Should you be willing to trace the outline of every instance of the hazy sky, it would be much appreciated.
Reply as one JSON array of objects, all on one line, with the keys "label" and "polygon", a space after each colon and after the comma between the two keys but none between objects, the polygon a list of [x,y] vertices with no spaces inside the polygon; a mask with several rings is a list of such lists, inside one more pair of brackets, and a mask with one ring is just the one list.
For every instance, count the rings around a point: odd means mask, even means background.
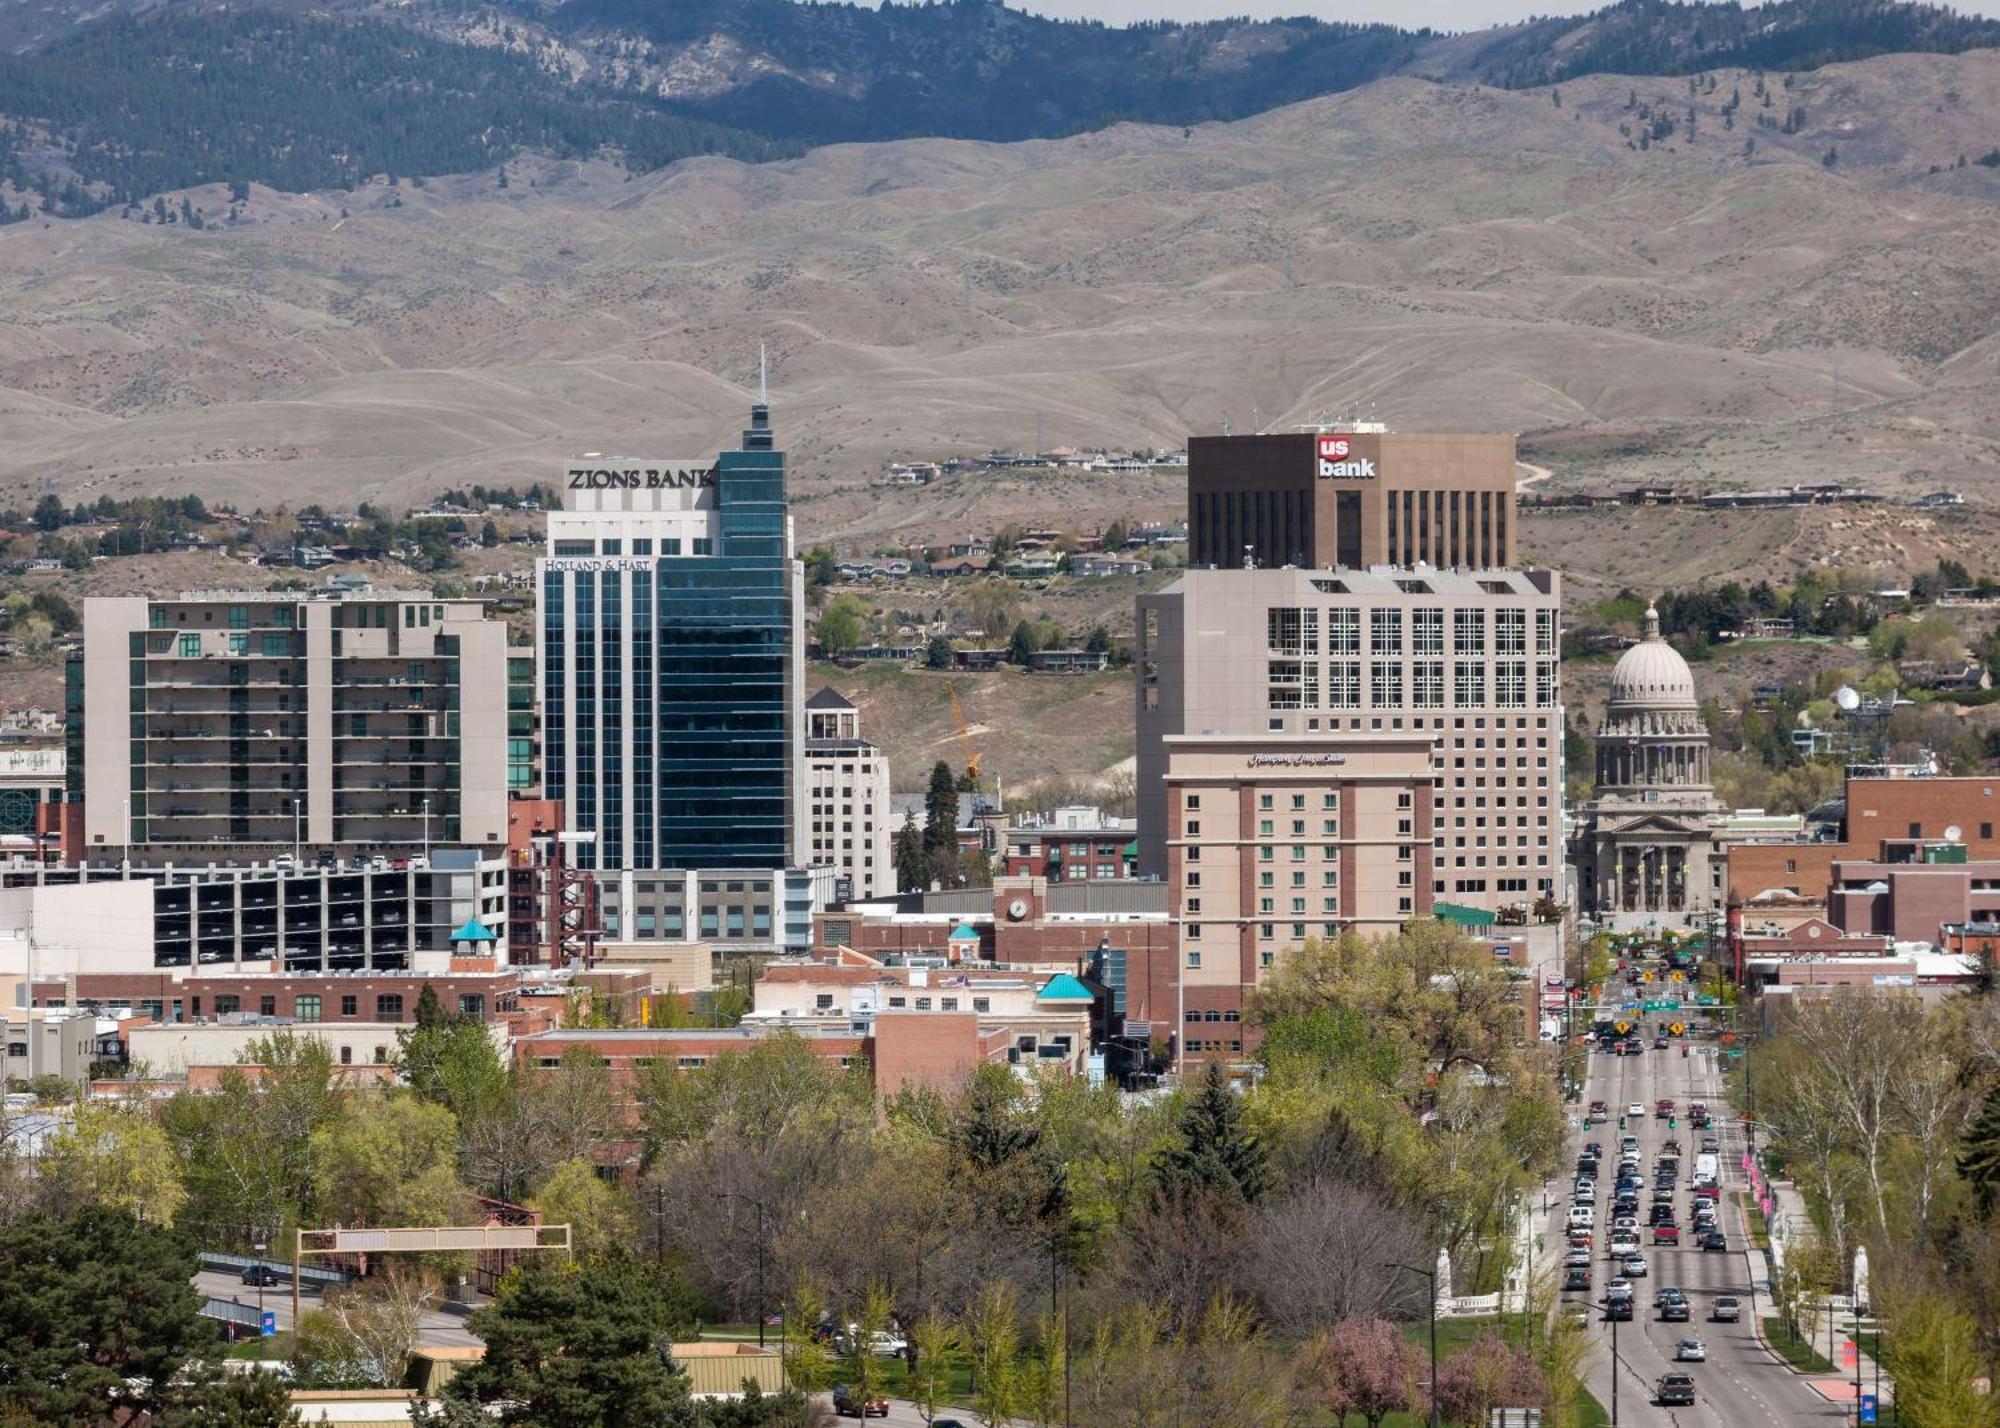
[{"label": "hazy sky", "polygon": [[[1116,25],[1144,19],[1202,20],[1249,14],[1259,16],[1310,14],[1328,20],[1381,21],[1412,28],[1427,25],[1449,30],[1465,30],[1526,19],[1533,14],[1581,13],[1601,7],[1601,3],[1564,3],[1560,0],[1371,0],[1007,0],[1012,5],[1049,16],[1097,18]],[[2000,15],[2000,0],[1962,0],[1955,6],[1961,13]]]}]

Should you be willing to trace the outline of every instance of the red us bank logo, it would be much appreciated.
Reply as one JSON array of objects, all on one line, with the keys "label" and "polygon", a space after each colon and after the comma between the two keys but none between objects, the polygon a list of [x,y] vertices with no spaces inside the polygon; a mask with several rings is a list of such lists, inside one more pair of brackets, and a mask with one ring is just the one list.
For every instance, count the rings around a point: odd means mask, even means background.
[{"label": "red us bank logo", "polygon": [[1317,436],[1316,443],[1317,454],[1316,473],[1320,479],[1372,479],[1377,475],[1373,458],[1357,457],[1350,459],[1351,443],[1347,435],[1322,433]]}]

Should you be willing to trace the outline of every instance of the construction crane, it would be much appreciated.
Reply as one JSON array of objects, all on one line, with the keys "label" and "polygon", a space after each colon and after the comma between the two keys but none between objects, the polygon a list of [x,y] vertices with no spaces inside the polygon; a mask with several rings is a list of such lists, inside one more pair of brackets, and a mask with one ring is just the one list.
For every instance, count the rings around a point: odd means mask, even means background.
[{"label": "construction crane", "polygon": [[954,681],[948,681],[951,708],[956,727],[957,736],[965,763],[966,776],[973,792],[980,789],[980,756],[972,747],[968,722]]}]

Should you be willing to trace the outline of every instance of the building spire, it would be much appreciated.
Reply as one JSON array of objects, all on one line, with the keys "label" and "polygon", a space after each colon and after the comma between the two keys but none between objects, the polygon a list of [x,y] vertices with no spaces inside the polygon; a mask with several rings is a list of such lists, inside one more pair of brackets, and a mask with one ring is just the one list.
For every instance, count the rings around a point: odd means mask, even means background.
[{"label": "building spire", "polygon": [[1644,638],[1648,640],[1658,640],[1662,638],[1661,632],[1660,619],[1656,604],[1649,602],[1644,617]]},{"label": "building spire", "polygon": [[768,365],[766,345],[760,341],[759,350],[759,384],[758,405],[768,406]]}]

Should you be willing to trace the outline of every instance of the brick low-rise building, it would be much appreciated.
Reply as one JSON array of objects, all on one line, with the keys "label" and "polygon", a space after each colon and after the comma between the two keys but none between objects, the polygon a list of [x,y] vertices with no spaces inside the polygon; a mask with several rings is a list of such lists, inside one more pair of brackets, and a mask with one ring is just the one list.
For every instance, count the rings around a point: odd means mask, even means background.
[{"label": "brick low-rise building", "polygon": [[1946,927],[2000,921],[2000,779],[1985,777],[1851,777],[1847,780],[1843,837],[1838,841],[1740,844],[1729,849],[1729,917],[1735,957],[1740,967],[1755,937],[1788,932],[1816,917],[1843,934],[1902,942],[1942,943]]},{"label": "brick low-rise building", "polygon": [[1061,807],[1046,815],[1024,815],[1001,834],[1007,876],[1045,878],[1051,883],[1129,879],[1135,876],[1138,852],[1136,819],[1109,817],[1093,806]]},{"label": "brick low-rise building", "polygon": [[[880,1018],[941,1018],[956,1026],[958,1017],[970,1016],[980,1037],[1009,1046],[1008,1061],[1080,1072],[1090,1045],[1094,995],[1076,975],[969,966],[939,968],[872,965],[852,955],[832,962],[810,961],[783,962],[767,967],[754,988],[755,1006],[744,1023],[772,1027],[871,1030]],[[950,1043],[961,1048],[972,1044],[971,1039],[954,1032]]]},{"label": "brick low-rise building", "polygon": [[636,1089],[647,1070],[664,1063],[682,1072],[705,1068],[724,1056],[744,1053],[774,1037],[796,1036],[826,1064],[843,1070],[865,1066],[877,1091],[887,1094],[911,1085],[953,1090],[981,1064],[1008,1064],[1014,1045],[1002,1031],[982,1032],[977,1015],[969,1011],[947,1015],[887,1012],[875,1016],[864,1031],[845,1025],[778,1026],[750,1023],[732,1028],[671,1029],[560,1029],[522,1038],[515,1043],[516,1063],[538,1074],[557,1071],[566,1055],[579,1048],[599,1058],[626,1101],[628,1116],[637,1121]]}]

